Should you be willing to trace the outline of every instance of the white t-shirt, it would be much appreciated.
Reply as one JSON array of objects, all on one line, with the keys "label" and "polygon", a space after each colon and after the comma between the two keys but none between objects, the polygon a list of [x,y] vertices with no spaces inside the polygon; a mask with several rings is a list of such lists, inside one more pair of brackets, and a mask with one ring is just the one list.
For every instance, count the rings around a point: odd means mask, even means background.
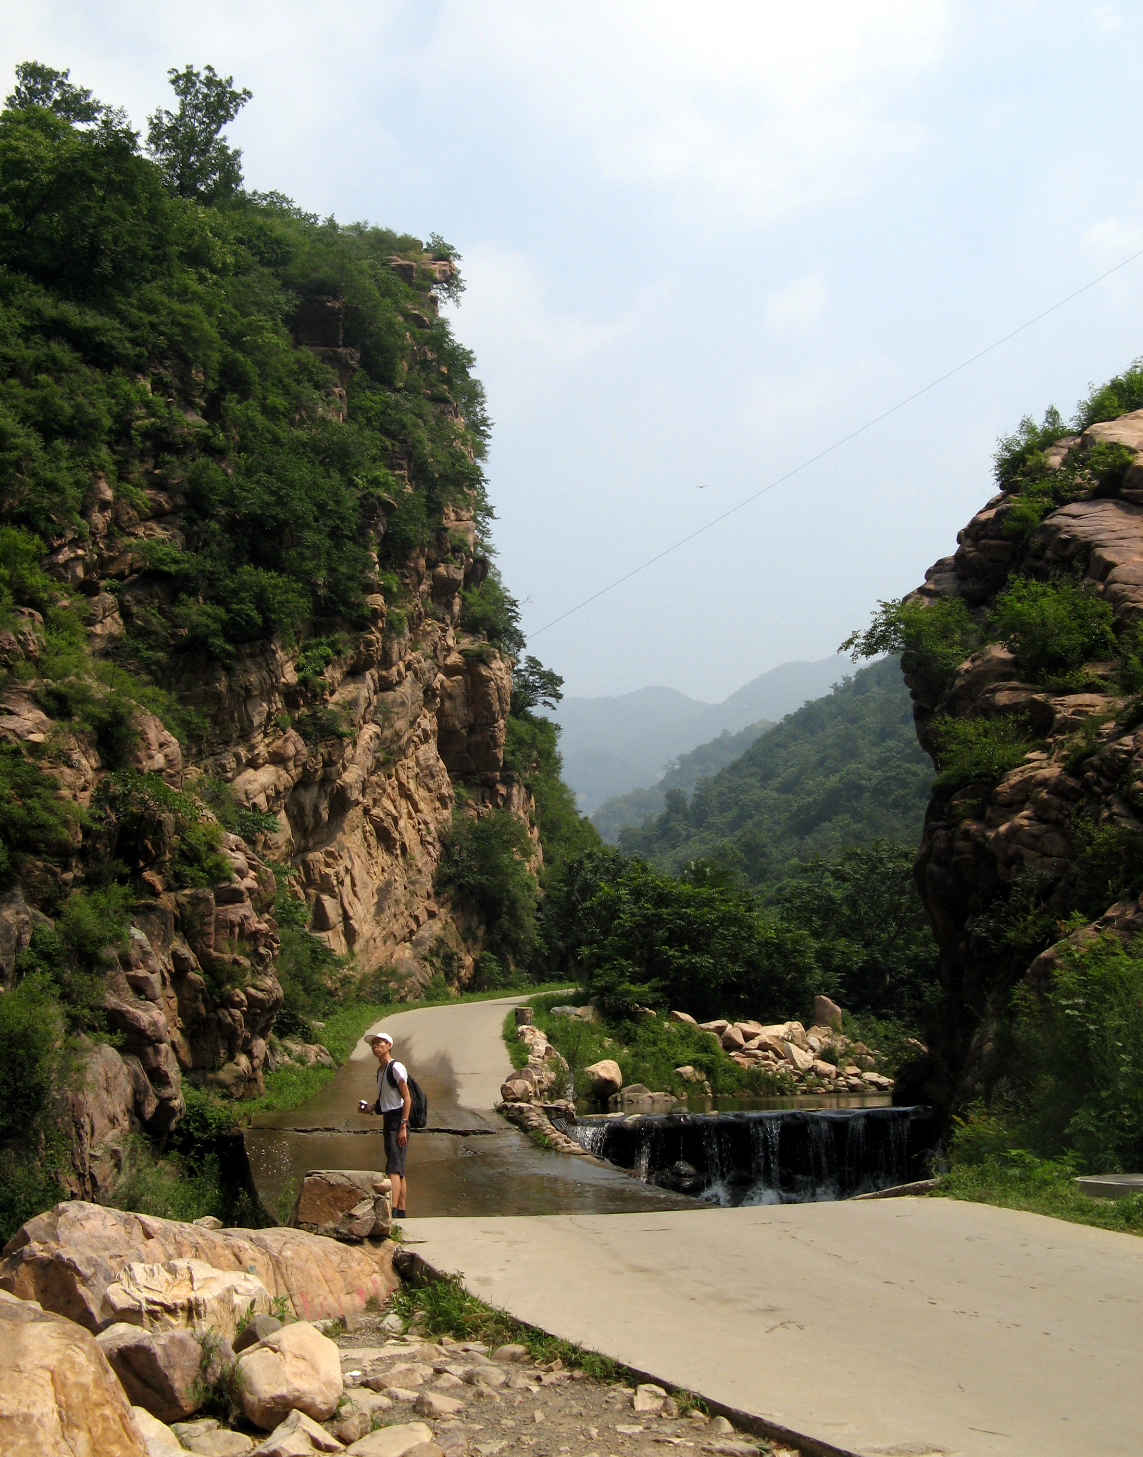
[{"label": "white t-shirt", "polygon": [[393,1078],[398,1082],[403,1081],[407,1082],[408,1075],[405,1066],[394,1058],[383,1068],[379,1066],[377,1075],[380,1105],[382,1113],[393,1111],[403,1106],[403,1098],[399,1085],[394,1087],[389,1078],[389,1068],[393,1068]]}]

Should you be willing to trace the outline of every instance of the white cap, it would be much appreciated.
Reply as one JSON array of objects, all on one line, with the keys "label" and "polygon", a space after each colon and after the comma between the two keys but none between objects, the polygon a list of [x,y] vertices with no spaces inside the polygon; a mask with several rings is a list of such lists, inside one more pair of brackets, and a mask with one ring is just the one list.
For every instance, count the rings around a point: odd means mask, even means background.
[{"label": "white cap", "polygon": [[370,1036],[368,1040],[371,1046],[377,1042],[382,1041],[386,1043],[391,1047],[393,1046],[393,1039],[391,1035],[385,1031],[381,1031]]}]

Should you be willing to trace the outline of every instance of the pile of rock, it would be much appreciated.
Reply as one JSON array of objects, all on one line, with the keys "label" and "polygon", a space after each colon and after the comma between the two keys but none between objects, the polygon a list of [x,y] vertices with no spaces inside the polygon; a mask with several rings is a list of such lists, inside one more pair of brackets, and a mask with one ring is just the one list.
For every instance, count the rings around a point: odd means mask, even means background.
[{"label": "pile of rock", "polygon": [[[391,1244],[351,1246],[295,1229],[222,1230],[215,1219],[188,1225],[75,1202],[66,1203],[28,1222],[8,1245],[0,1265],[0,1451],[52,1457],[99,1451],[110,1457],[170,1457],[187,1450],[209,1457],[232,1457],[255,1449],[255,1438],[223,1428],[214,1418],[192,1420],[213,1392],[224,1388],[252,1428],[272,1435],[257,1447],[258,1457],[297,1457],[342,1449],[342,1442],[318,1425],[337,1414],[344,1387],[338,1348],[317,1325],[359,1316],[368,1300],[385,1301],[396,1286]],[[342,1171],[325,1171],[325,1223],[347,1218],[334,1207],[354,1196],[376,1225],[378,1204],[388,1221],[388,1190],[376,1187],[381,1175],[368,1175],[368,1200]],[[313,1214],[319,1206],[320,1181],[298,1200],[300,1212]]]},{"label": "pile of rock", "polygon": [[732,1024],[723,1018],[699,1024],[687,1013],[672,1010],[670,1020],[697,1026],[713,1035],[737,1066],[767,1071],[799,1091],[891,1092],[894,1082],[877,1070],[877,1053],[859,1041],[851,1041],[841,1033],[841,1010],[828,998],[819,995],[815,1000],[815,1024],[807,1030],[799,1020],[770,1025],[747,1019]]},{"label": "pile of rock", "polygon": [[501,1097],[504,1104],[534,1103],[548,1101],[561,1096],[566,1090],[569,1070],[566,1061],[549,1042],[547,1036],[531,1022],[532,1012],[530,1008],[517,1008],[517,1038],[526,1045],[528,1054],[525,1066],[512,1072],[501,1086]]}]

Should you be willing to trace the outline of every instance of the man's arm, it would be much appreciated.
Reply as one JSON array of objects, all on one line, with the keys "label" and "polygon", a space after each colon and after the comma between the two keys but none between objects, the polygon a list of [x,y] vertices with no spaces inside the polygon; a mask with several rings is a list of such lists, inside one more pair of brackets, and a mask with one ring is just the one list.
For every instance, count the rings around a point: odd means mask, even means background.
[{"label": "man's arm", "polygon": [[401,1093],[403,1102],[402,1121],[398,1136],[398,1144],[403,1147],[407,1143],[408,1133],[408,1123],[411,1111],[411,1097],[406,1080],[398,1079],[398,1087]]}]

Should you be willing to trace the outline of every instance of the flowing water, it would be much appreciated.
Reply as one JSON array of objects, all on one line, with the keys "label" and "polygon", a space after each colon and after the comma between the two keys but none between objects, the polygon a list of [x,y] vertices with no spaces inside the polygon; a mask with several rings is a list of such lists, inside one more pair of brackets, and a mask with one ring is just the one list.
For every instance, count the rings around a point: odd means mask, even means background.
[{"label": "flowing water", "polygon": [[925,1108],[867,1107],[824,1109],[807,1108],[708,1114],[679,1113],[586,1119],[565,1127],[591,1154],[626,1170],[641,1182],[691,1195],[713,1205],[744,1205],[842,1199],[908,1182],[923,1175],[922,1158],[935,1141],[935,1128]]}]

